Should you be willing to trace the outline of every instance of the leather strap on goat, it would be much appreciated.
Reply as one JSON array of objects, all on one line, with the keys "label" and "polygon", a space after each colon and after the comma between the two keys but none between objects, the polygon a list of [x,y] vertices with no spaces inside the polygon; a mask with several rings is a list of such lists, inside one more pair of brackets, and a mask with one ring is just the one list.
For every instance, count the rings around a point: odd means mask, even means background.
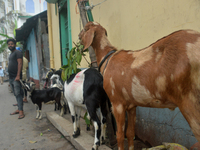
[{"label": "leather strap on goat", "polygon": [[[98,69],[98,70],[100,73],[100,69],[103,64],[108,57],[111,58],[108,56],[112,56],[110,55],[116,52],[116,50],[113,50],[109,52],[108,53],[103,59],[100,63]],[[105,69],[107,65],[107,63],[104,69],[105,71]],[[109,60],[109,59],[108,58],[108,60]],[[104,72],[104,71],[103,70],[103,72]],[[102,72],[102,74],[103,74],[103,73]]]}]

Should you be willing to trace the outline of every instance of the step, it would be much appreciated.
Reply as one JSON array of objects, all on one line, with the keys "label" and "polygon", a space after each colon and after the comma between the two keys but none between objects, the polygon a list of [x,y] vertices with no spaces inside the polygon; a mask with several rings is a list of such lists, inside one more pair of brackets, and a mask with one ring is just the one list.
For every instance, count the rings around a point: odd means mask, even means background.
[{"label": "step", "polygon": [[[46,115],[48,119],[66,138],[68,140],[73,144],[76,149],[81,150],[91,150],[93,145],[94,139],[91,135],[86,132],[82,130],[80,136],[76,138],[73,138],[72,134],[73,132],[73,124],[71,122],[64,118],[60,116],[55,112],[46,112]],[[112,149],[105,145],[101,145],[98,149],[99,150],[110,150]]]}]

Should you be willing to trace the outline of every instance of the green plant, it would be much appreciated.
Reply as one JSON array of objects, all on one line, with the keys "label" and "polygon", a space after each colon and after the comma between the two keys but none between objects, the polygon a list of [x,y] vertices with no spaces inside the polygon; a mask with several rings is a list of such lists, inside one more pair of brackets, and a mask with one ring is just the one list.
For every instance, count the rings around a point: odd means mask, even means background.
[{"label": "green plant", "polygon": [[76,73],[77,73],[82,70],[77,67],[79,65],[80,67],[80,63],[82,59],[83,58],[81,57],[86,55],[83,53],[87,52],[87,50],[83,52],[83,48],[84,46],[79,43],[74,43],[75,45],[76,46],[71,49],[71,50],[67,52],[66,59],[67,57],[68,64],[61,67],[63,68],[60,69],[64,70],[62,72],[62,76],[61,76],[63,81],[65,81],[69,78],[71,74]]},{"label": "green plant", "polygon": [[8,38],[12,38],[5,34],[1,34],[0,32],[0,36],[2,36],[6,38],[7,39],[2,40],[0,40],[0,53],[4,52],[7,48],[7,40]]},{"label": "green plant", "polygon": [[14,37],[16,37],[16,30],[18,26],[17,24],[17,20],[15,18],[15,27],[13,31]]}]

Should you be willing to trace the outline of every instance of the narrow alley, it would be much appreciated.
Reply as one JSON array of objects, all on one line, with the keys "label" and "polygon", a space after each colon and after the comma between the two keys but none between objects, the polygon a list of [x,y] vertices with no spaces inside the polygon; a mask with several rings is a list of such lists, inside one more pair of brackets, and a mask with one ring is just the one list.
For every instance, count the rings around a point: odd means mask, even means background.
[{"label": "narrow alley", "polygon": [[12,92],[11,94],[8,90],[8,82],[4,82],[4,84],[0,86],[0,115],[0,134],[1,132],[0,141],[0,149],[3,150],[37,150],[76,150],[62,135],[49,121],[46,117],[46,112],[54,110],[54,105],[43,105],[43,118],[40,120],[35,119],[36,113],[35,109],[35,105],[28,98],[28,103],[24,103],[25,118],[21,119],[18,119],[18,115],[9,115],[17,109],[17,107],[12,105],[17,103],[15,99]]}]

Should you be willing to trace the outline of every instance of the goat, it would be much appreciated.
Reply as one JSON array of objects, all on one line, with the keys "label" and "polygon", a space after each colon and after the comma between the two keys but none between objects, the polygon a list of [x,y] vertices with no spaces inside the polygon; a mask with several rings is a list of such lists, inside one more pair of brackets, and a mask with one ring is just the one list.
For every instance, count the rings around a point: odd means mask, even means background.
[{"label": "goat", "polygon": [[[61,77],[62,71],[60,68],[59,70],[55,71],[50,78],[51,84],[51,85],[54,84],[55,85],[56,83],[57,87],[60,87],[58,88],[63,89],[64,83]],[[64,100],[65,106],[64,104],[65,108],[65,115],[66,113],[67,108],[69,111],[69,108],[67,104],[67,100]],[[87,125],[86,130],[89,131],[90,129],[90,124],[87,123]],[[64,98],[66,97],[62,97],[62,99]],[[63,96],[63,91],[62,94]]]},{"label": "goat", "polygon": [[93,22],[88,22],[80,33],[79,36],[80,41],[84,46],[83,50],[87,49],[91,45],[95,52],[99,69],[103,76],[103,86],[111,102],[113,113],[115,117],[117,126],[117,134],[118,149],[123,150],[124,148],[124,138],[125,116],[126,111],[128,115],[128,122],[126,134],[130,150],[134,149],[134,145],[133,141],[135,134],[136,108],[137,106],[158,108],[167,108],[174,109],[178,107],[190,126],[197,140],[200,142],[200,99],[200,33],[192,30],[183,30],[177,31],[167,36],[162,38],[144,49],[134,51],[128,50],[118,50],[113,46],[111,44],[107,38],[107,31],[99,23]]},{"label": "goat", "polygon": [[46,73],[45,81],[45,85],[44,83],[43,89],[47,89],[48,88],[50,83],[49,84],[50,78],[56,70],[52,68]]},{"label": "goat", "polygon": [[[61,107],[64,108],[64,114],[68,113],[67,112],[67,105],[63,99],[64,98],[63,93],[63,82],[61,78],[62,69],[61,71],[61,69],[57,70],[51,68],[51,70],[47,72],[46,77],[46,81],[44,85],[44,89],[46,89],[49,87],[47,86],[50,80],[50,88],[55,87],[59,88],[62,92],[61,91]],[[54,111],[58,110],[57,109],[59,110],[61,108],[59,108],[60,106],[57,106],[57,103],[55,103],[55,107]]]},{"label": "goat", "polygon": [[62,71],[62,69],[58,69],[60,70],[56,70],[50,77],[51,84],[51,88],[54,84],[57,84],[57,87],[61,89],[62,90],[63,89],[63,85],[64,85],[63,81],[61,77]]},{"label": "goat", "polygon": [[[31,83],[25,83],[24,87],[26,88],[29,93],[30,91],[30,97],[33,103],[34,104],[36,105],[36,109],[37,113],[36,117],[37,119],[41,119],[42,117],[42,102],[47,103],[51,102],[53,99],[57,103],[60,108],[61,106],[60,102],[61,98],[61,90],[59,88],[55,87],[43,90],[35,90],[35,83],[33,82],[29,82]],[[61,108],[61,112],[60,114],[62,117],[63,112],[63,108]]]},{"label": "goat", "polygon": [[[80,124],[79,120],[82,107],[85,107],[87,111],[93,122],[95,130],[95,137],[94,144],[92,148],[93,149],[97,149],[100,144],[104,142],[105,138],[106,119],[107,113],[106,104],[109,100],[103,88],[103,77],[97,70],[90,68],[88,69],[83,70],[76,74],[72,74],[66,82],[65,80],[64,87],[64,94],[69,106],[70,111],[73,123],[74,129],[73,137],[75,138],[80,135]],[[97,115],[97,110],[100,109],[101,120],[99,119]]]}]

